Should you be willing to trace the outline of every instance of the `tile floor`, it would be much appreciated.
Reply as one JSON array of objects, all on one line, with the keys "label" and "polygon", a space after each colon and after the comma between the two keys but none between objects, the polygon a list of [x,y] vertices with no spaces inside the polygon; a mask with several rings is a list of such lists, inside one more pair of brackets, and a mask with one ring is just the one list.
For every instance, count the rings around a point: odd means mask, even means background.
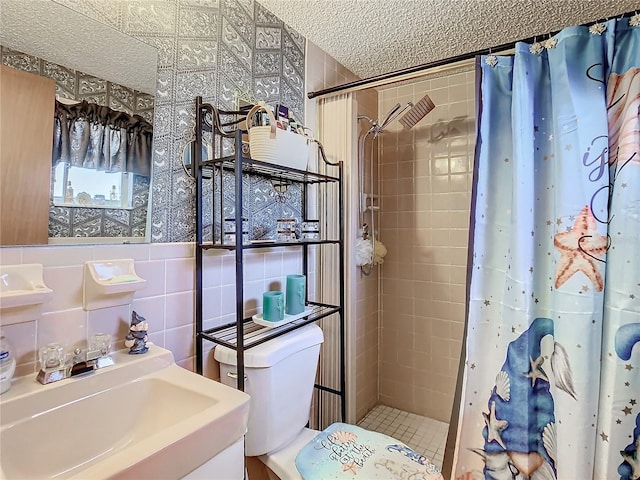
[{"label": "tile floor", "polygon": [[406,412],[390,407],[380,405],[373,408],[358,424],[363,428],[392,436],[428,458],[435,464],[442,468],[443,457],[448,429],[448,424],[429,418]]}]

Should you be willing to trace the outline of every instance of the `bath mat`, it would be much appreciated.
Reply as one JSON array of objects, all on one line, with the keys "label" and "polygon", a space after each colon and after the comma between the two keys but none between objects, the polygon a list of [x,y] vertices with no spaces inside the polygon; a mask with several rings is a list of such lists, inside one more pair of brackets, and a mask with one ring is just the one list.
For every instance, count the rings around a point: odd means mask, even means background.
[{"label": "bath mat", "polygon": [[389,436],[380,433],[372,432],[356,426],[342,423],[334,423],[319,434],[298,453],[295,462],[297,468],[304,480],[325,480],[353,478],[367,480],[381,479],[442,480],[439,468],[427,459],[404,444]]}]

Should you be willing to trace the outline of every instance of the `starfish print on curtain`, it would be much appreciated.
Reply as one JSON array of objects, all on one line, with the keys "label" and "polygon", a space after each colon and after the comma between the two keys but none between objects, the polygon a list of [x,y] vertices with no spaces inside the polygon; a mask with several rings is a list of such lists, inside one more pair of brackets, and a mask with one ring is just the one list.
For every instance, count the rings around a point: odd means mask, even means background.
[{"label": "starfish print on curtain", "polygon": [[606,252],[608,243],[606,237],[599,234],[596,228],[596,221],[589,206],[585,206],[581,211],[575,221],[573,228],[569,231],[556,234],[554,238],[554,247],[560,251],[561,257],[557,266],[555,280],[555,289],[559,288],[570,278],[578,272],[584,273],[591,281],[598,292],[602,291],[604,284],[599,268],[598,263]]}]

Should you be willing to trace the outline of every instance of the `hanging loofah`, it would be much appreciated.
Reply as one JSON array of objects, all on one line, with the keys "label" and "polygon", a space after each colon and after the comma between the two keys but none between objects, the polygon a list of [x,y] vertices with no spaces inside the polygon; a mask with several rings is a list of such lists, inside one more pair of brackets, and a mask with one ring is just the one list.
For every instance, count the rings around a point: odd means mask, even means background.
[{"label": "hanging loofah", "polygon": [[376,240],[375,242],[375,246],[373,254],[373,263],[374,265],[381,264],[385,261],[383,259],[386,254],[387,254],[387,250],[385,246],[380,242]]},{"label": "hanging loofah", "polygon": [[355,251],[356,265],[359,266],[370,264],[374,255],[374,250],[371,241],[363,239],[362,237],[357,237],[355,245]]}]

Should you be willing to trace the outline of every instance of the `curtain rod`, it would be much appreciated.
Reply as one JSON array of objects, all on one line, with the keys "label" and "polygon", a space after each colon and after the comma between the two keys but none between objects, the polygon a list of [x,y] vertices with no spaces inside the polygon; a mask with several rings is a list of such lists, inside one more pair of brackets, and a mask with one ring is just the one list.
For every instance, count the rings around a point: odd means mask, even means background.
[{"label": "curtain rod", "polygon": [[[560,30],[546,34],[538,35],[524,39],[506,43],[495,47],[490,47],[472,52],[466,53],[435,61],[403,69],[393,71],[359,80],[312,92],[308,92],[307,97],[310,99],[329,94],[351,89],[357,89],[364,86],[419,72],[425,70],[471,59],[479,55],[485,55],[515,48],[516,43],[533,43],[537,38],[548,35],[556,35]],[[604,23],[611,18],[606,18],[583,24],[581,26],[588,26],[598,23]],[[629,17],[637,12],[627,12],[618,16],[614,17],[619,18]]]}]

